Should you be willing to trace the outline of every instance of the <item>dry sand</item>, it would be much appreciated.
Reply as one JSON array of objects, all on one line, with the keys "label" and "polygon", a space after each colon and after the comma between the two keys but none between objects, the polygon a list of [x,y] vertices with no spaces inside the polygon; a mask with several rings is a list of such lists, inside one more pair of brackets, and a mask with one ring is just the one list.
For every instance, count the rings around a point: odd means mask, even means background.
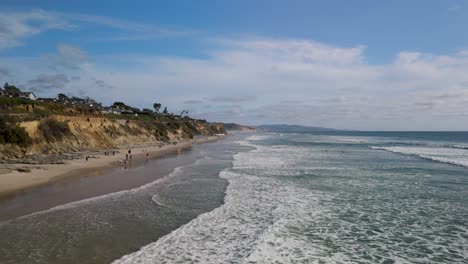
[{"label": "dry sand", "polygon": [[112,156],[112,150],[110,151],[111,155],[104,155],[104,150],[99,154],[93,154],[93,157],[88,159],[72,160],[68,161],[64,164],[30,165],[31,172],[24,172],[14,171],[0,175],[0,197],[5,197],[27,189],[55,181],[64,177],[83,176],[91,176],[104,175],[109,169],[125,165],[119,163],[119,159],[125,161],[127,152],[130,148],[132,152],[132,163],[143,162],[147,159],[146,153],[149,153],[148,159],[153,159],[172,151],[189,147],[193,144],[198,144],[215,141],[223,138],[218,136],[213,136],[183,141],[179,141],[176,145],[172,144],[167,144],[162,146],[149,143],[144,145],[134,146],[128,146],[115,149],[116,154]]}]

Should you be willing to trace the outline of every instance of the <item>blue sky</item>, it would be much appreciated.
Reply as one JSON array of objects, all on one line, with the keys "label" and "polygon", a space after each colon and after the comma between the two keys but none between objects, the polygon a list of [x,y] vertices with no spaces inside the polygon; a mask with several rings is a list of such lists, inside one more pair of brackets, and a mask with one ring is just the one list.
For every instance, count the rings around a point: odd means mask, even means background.
[{"label": "blue sky", "polygon": [[88,95],[108,104],[119,99],[140,107],[148,107],[158,100],[175,112],[188,109],[193,116],[215,121],[230,121],[248,124],[285,123],[369,130],[468,130],[468,33],[468,0],[443,1],[156,1],[73,1],[4,1],[0,2],[0,80],[16,84],[41,96],[51,96],[61,92],[78,96]]}]

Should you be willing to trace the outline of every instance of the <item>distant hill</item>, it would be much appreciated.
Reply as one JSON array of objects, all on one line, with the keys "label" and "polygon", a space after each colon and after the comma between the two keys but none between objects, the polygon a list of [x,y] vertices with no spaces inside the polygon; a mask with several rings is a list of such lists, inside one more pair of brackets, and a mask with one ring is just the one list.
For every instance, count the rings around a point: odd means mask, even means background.
[{"label": "distant hill", "polygon": [[337,131],[339,130],[329,128],[317,127],[312,127],[297,125],[273,124],[275,125],[263,125],[257,126],[258,129],[275,132],[312,132],[331,131]]},{"label": "distant hill", "polygon": [[224,123],[223,125],[225,129],[225,130],[236,131],[253,131],[257,129],[255,127],[247,126],[242,125],[234,123]]}]

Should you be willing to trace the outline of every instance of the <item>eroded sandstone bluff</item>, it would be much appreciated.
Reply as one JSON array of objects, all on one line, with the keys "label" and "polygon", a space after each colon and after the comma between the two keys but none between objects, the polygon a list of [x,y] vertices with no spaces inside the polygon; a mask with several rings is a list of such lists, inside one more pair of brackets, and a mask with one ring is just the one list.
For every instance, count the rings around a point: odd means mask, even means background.
[{"label": "eroded sandstone bluff", "polygon": [[16,122],[16,125],[26,131],[29,137],[29,143],[22,146],[15,144],[5,144],[0,146],[0,152],[6,158],[17,158],[37,154],[57,154],[83,151],[108,149],[125,145],[164,142],[172,142],[184,139],[190,139],[197,136],[209,136],[220,133],[226,133],[222,124],[212,124],[202,120],[187,118],[175,118],[167,117],[156,119],[147,119],[135,118],[131,119],[88,116],[69,116],[53,115],[36,120]]}]

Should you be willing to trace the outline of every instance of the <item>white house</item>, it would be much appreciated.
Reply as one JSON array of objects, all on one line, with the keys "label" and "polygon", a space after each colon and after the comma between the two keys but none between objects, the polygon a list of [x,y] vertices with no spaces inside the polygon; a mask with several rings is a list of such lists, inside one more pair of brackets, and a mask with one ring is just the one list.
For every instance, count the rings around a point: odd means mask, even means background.
[{"label": "white house", "polygon": [[19,96],[20,98],[24,98],[29,99],[34,101],[37,100],[37,96],[32,92],[22,92]]}]

